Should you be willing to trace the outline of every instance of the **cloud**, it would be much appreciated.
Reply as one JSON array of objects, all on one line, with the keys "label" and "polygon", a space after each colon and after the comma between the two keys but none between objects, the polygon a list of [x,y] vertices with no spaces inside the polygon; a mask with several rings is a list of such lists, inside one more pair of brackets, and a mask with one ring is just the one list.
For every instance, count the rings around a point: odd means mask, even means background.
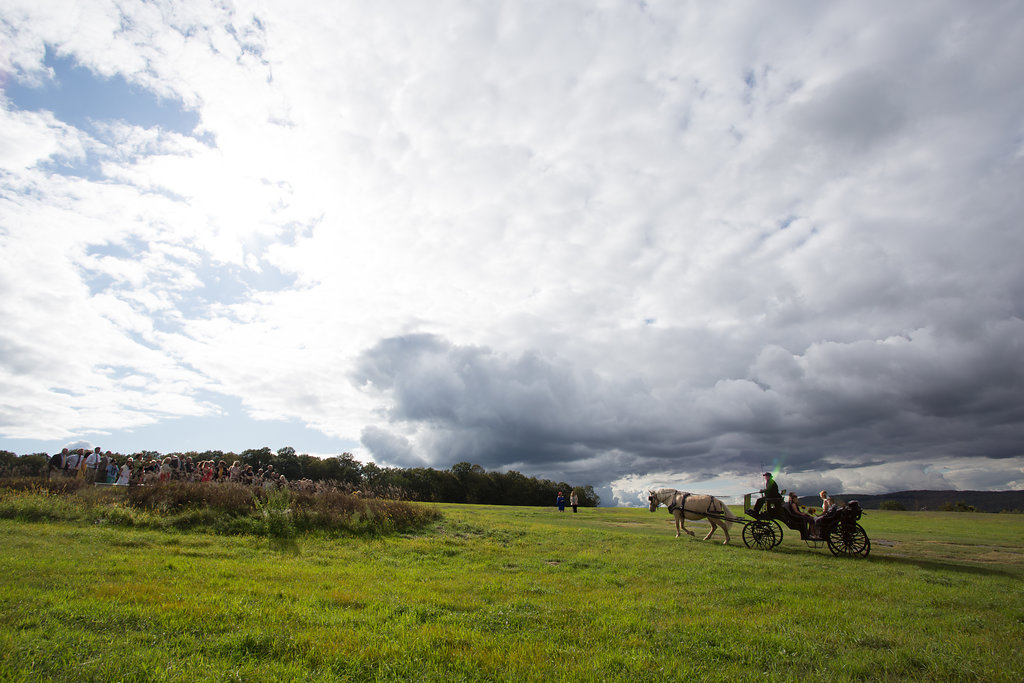
[{"label": "cloud", "polygon": [[7,171],[16,172],[31,168],[41,162],[59,159],[72,159],[85,157],[85,143],[78,131],[58,121],[49,113],[16,112],[5,109],[0,112],[0,167]]},{"label": "cloud", "polygon": [[[473,3],[451,0],[427,8],[422,3],[186,6],[166,1],[139,5],[8,2],[0,10],[4,96],[0,119],[0,247],[8,267],[0,275],[0,430],[5,438],[68,439],[88,428],[112,433],[177,417],[224,419],[218,394],[256,420],[302,425],[334,438],[362,441],[366,455],[385,463],[447,467],[458,460],[591,483],[624,502],[653,483],[734,490],[775,460],[794,481],[848,487],[1019,483],[1024,278],[1014,256],[1023,252],[1022,214],[1021,19],[1010,6],[968,10],[953,2],[902,8],[880,3],[694,8],[673,3]],[[28,107],[32,89],[117,94],[121,115],[72,120],[68,106]]]},{"label": "cloud", "polygon": [[[598,369],[586,370],[563,358],[545,358],[533,352],[514,357],[481,347],[460,347],[435,336],[415,335],[385,340],[362,355],[352,379],[371,393],[387,397],[386,422],[408,434],[429,463],[468,459],[489,468],[508,467],[582,475],[598,470],[611,479],[664,472],[686,481],[713,479],[713,475],[741,477],[744,469],[764,469],[764,462],[781,457],[796,481],[815,480],[814,471],[857,470],[870,488],[882,461],[894,471],[919,471],[921,461],[969,456],[1018,460],[1020,378],[1014,370],[1007,374],[1021,330],[1015,325],[981,347],[942,348],[925,332],[917,338],[814,346],[796,357],[775,346],[760,352],[749,379],[721,380],[695,391],[680,377],[655,386],[638,378],[603,380]],[[940,482],[938,477],[906,476],[905,480]],[[363,444],[376,453],[373,440]],[[848,473],[840,481],[855,482]]]}]

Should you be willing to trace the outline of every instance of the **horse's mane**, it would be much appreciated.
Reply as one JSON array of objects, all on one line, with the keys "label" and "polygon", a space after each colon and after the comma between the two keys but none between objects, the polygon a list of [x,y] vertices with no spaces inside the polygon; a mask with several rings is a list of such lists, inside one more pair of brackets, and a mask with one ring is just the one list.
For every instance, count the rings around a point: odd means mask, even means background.
[{"label": "horse's mane", "polygon": [[669,488],[662,488],[653,491],[656,495],[660,495],[672,493],[686,493],[677,489]]}]

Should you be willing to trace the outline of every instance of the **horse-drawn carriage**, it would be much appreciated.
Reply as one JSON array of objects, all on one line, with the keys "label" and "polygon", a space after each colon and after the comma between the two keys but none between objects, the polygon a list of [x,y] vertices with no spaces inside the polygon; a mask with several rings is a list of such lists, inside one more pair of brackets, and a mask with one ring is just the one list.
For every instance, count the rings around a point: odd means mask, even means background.
[{"label": "horse-drawn carriage", "polygon": [[687,493],[673,489],[661,489],[649,492],[650,511],[654,512],[663,503],[675,517],[677,538],[681,531],[693,536],[692,532],[685,528],[685,519],[707,519],[713,527],[704,540],[709,540],[720,526],[726,537],[725,543],[729,543],[729,527],[733,522],[743,525],[742,536],[746,547],[768,550],[780,544],[783,538],[782,524],[799,533],[802,540],[816,549],[826,544],[833,554],[864,558],[870,553],[870,540],[859,522],[863,513],[857,501],[850,501],[847,505],[834,507],[830,512],[817,519],[813,529],[806,519],[797,517],[787,510],[781,498],[764,498],[760,504],[752,508],[750,504],[751,493],[744,496],[744,508],[751,521],[736,516],[719,500],[713,496]]},{"label": "horse-drawn carriage", "polygon": [[[782,524],[799,533],[802,540],[816,548],[826,544],[834,555],[866,557],[870,551],[870,541],[859,521],[863,513],[857,500],[851,501],[843,506],[837,506],[818,519],[814,529],[805,519],[794,516],[785,506],[782,499],[764,498],[762,510],[756,511],[750,507],[751,494],[746,494],[744,500],[746,514],[753,517],[752,521],[740,520],[744,526],[742,534],[746,547],[768,550],[781,543],[783,536]],[[818,535],[812,535],[816,529]]]}]

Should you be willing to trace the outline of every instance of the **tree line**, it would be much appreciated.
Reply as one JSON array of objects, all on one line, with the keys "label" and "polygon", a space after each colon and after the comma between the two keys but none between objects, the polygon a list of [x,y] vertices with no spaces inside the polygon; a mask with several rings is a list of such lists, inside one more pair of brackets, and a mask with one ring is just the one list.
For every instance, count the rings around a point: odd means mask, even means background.
[{"label": "tree line", "polygon": [[[135,459],[161,459],[168,456],[191,457],[193,461],[224,460],[228,465],[237,460],[243,465],[251,465],[254,471],[266,470],[269,465],[289,480],[334,481],[347,488],[378,496],[432,502],[535,506],[552,506],[559,491],[567,497],[575,489],[582,507],[592,507],[601,504],[591,485],[573,486],[568,483],[530,477],[514,470],[506,472],[489,472],[480,466],[467,462],[456,463],[450,469],[381,467],[374,463],[362,463],[349,453],[323,458],[298,453],[290,446],[273,451],[268,447],[248,449],[238,453],[215,450],[166,454],[150,450],[132,454]],[[20,455],[0,450],[0,476],[46,476],[50,457],[47,453]],[[113,454],[120,462],[127,459],[127,455]]]}]

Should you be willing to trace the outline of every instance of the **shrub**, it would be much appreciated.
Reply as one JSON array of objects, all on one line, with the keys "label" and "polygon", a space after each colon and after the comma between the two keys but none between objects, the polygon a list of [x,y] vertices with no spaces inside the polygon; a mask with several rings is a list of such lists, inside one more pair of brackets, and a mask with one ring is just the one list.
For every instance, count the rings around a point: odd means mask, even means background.
[{"label": "shrub", "polygon": [[879,507],[880,510],[905,511],[906,509],[904,505],[900,501],[896,500],[884,500],[880,502]]},{"label": "shrub", "polygon": [[0,478],[0,488],[22,491],[32,491],[43,490],[47,492],[64,494],[76,492],[86,485],[83,479],[61,475],[56,475],[51,478],[35,476],[24,476]]},{"label": "shrub", "polygon": [[5,479],[0,486],[0,517],[31,521],[62,520],[169,530],[196,530],[222,534],[248,534],[261,535],[286,542],[300,533],[319,530],[345,534],[380,534],[418,529],[442,517],[434,508],[394,500],[362,497],[326,484],[299,485],[292,489],[266,489],[235,483],[167,482],[142,486],[107,488],[84,486],[80,480],[67,479],[48,481],[44,478]]},{"label": "shrub", "polygon": [[256,507],[262,517],[264,534],[269,537],[279,539],[286,539],[293,538],[296,534],[296,528],[292,521],[291,496],[288,488],[274,490],[268,493],[265,503],[256,498]]},{"label": "shrub", "polygon": [[319,486],[311,491],[296,492],[292,498],[293,520],[300,531],[321,529],[354,534],[398,532],[419,528],[439,519],[441,515],[433,508],[400,501],[375,498],[365,498],[325,486]]},{"label": "shrub", "polygon": [[140,508],[169,512],[190,507],[209,507],[219,512],[231,515],[250,515],[256,508],[254,496],[259,494],[260,490],[249,486],[235,483],[173,482],[162,482],[157,484],[129,487],[128,500],[131,505]]}]

